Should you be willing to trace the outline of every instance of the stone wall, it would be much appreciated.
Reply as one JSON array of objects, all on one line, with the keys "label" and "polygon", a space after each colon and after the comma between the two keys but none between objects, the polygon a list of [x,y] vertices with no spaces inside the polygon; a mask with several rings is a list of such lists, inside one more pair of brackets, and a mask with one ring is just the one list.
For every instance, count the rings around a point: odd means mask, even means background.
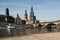
[{"label": "stone wall", "polygon": [[43,27],[39,28],[26,28],[22,26],[21,27],[9,28],[4,29],[0,29],[0,37],[4,36],[2,37],[7,36],[14,36],[27,35],[31,34],[44,33],[52,32],[56,32],[60,31],[60,28],[54,28],[50,29],[53,31],[48,31],[47,28],[41,28]]}]

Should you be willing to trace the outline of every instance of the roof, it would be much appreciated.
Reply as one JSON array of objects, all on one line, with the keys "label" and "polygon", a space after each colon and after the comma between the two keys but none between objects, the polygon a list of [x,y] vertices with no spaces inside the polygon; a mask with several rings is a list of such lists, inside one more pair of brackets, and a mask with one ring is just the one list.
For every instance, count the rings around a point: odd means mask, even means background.
[{"label": "roof", "polygon": [[[0,22],[4,22],[6,17],[5,15],[0,15]],[[15,19],[11,16],[7,17],[10,19],[8,20],[12,20]]]},{"label": "roof", "polygon": [[0,15],[0,22],[5,21],[5,15]]}]

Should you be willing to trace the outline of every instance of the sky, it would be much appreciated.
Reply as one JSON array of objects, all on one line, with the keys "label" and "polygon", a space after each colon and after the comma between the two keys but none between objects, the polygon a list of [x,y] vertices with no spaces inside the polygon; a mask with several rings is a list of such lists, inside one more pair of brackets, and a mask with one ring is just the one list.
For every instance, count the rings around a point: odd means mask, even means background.
[{"label": "sky", "polygon": [[29,18],[31,6],[33,6],[34,10],[34,14],[36,17],[36,19],[42,22],[47,21],[53,21],[60,20],[60,0],[0,0],[0,15],[3,14],[1,15],[5,15],[5,9],[8,8],[9,8],[9,12],[11,16],[16,17],[17,14],[19,14],[19,17],[22,19],[24,19],[24,14],[25,10],[27,10],[28,16]]}]

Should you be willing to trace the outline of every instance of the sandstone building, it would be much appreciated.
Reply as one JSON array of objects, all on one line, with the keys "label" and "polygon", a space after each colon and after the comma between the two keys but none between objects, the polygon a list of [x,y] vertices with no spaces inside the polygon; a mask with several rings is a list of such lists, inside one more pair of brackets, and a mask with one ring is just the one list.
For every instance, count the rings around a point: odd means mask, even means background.
[{"label": "sandstone building", "polygon": [[25,10],[24,17],[23,21],[19,16],[19,15],[18,13],[15,19],[14,17],[9,15],[10,13],[9,14],[9,10],[10,9],[6,8],[5,13],[5,15],[0,15],[1,20],[0,18],[0,23],[8,23],[6,24],[10,23],[21,24],[25,23],[23,24],[34,24],[39,22],[40,21],[36,20],[36,16],[34,14],[33,7],[31,7],[31,9],[29,19],[28,18],[27,10]]},{"label": "sandstone building", "polygon": [[[14,17],[9,15],[10,13],[9,13],[9,9],[7,7],[5,11],[5,15],[0,15],[0,27],[6,27],[7,25],[12,24],[13,25],[15,24],[16,26],[14,26],[15,28],[9,28],[5,30],[8,30],[8,33],[9,31],[13,31],[14,33],[11,33],[11,34],[15,34],[16,31],[16,34],[19,34],[21,30],[23,34],[24,33],[24,34],[29,34],[30,33],[31,34],[31,33],[40,33],[40,32],[54,32],[54,31],[60,31],[60,21],[51,21],[51,22],[40,22],[36,19],[36,16],[34,15],[34,10],[33,10],[33,7],[31,7],[31,9],[30,9],[30,15],[28,19],[28,13],[27,13],[27,10],[26,9],[24,14],[24,19],[22,19],[20,18],[18,13],[16,17]],[[17,26],[17,25],[19,25]],[[18,27],[18,26],[20,26]],[[2,32],[2,31],[0,30]],[[20,28],[20,29],[19,29]],[[3,30],[3,29],[2,29]],[[2,34],[2,33],[1,34]]]}]

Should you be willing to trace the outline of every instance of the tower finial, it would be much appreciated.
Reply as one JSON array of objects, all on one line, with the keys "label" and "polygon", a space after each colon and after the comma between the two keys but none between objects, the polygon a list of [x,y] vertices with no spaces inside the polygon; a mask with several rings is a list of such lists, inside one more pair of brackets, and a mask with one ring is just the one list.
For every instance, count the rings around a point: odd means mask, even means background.
[{"label": "tower finial", "polygon": [[33,6],[31,6],[31,11],[33,11]]},{"label": "tower finial", "polygon": [[25,14],[27,14],[27,10],[25,10]]},{"label": "tower finial", "polygon": [[18,12],[17,14],[18,19],[19,17]]},{"label": "tower finial", "polygon": [[8,7],[7,9],[6,7],[6,11],[9,11]]},{"label": "tower finial", "polygon": [[18,12],[17,15],[18,17]]}]

